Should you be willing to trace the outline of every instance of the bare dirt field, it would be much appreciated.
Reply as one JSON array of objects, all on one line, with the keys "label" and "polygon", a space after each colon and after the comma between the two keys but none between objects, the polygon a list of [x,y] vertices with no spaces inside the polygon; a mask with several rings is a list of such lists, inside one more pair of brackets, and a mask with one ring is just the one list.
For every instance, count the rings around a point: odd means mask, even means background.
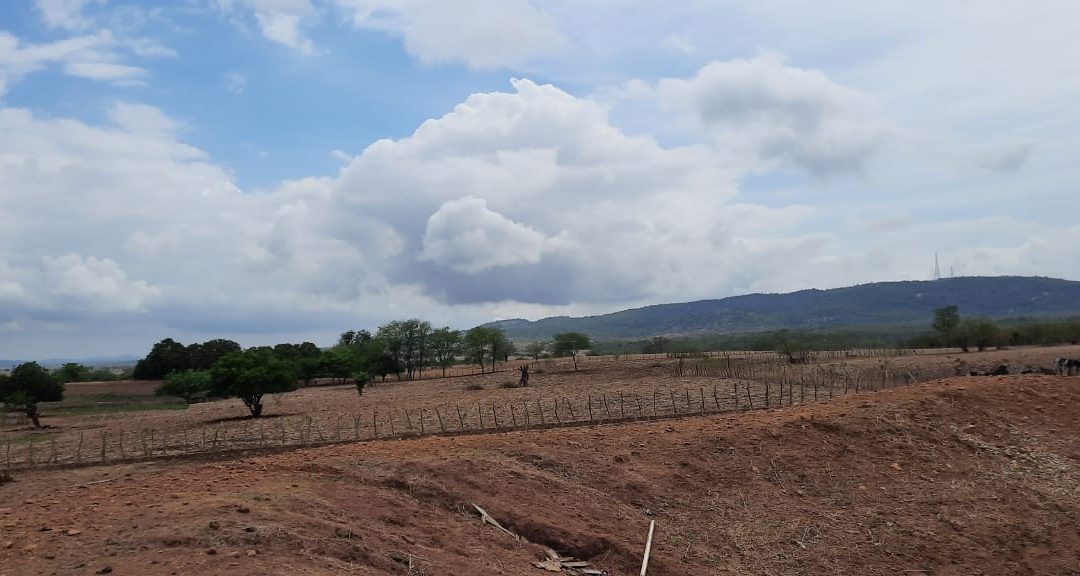
[{"label": "bare dirt field", "polygon": [[252,422],[240,400],[224,400],[184,406],[174,399],[154,398],[155,382],[71,383],[63,403],[43,405],[45,430],[35,430],[18,418],[0,423],[0,465],[35,463],[65,464],[138,459],[245,448],[265,448],[414,434],[533,427],[558,423],[643,418],[802,404],[866,389],[877,389],[1010,365],[1015,371],[1023,367],[1051,367],[1056,356],[1080,357],[1080,347],[1004,349],[970,354],[941,352],[882,357],[823,357],[813,364],[791,366],[762,354],[707,359],[703,374],[690,370],[696,360],[687,360],[680,374],[680,361],[663,357],[583,358],[577,371],[569,359],[533,363],[529,388],[504,387],[518,380],[514,362],[495,374],[374,384],[360,397],[352,385],[314,387],[267,397],[266,417]]},{"label": "bare dirt field", "polygon": [[[0,574],[301,574],[543,574],[531,564],[543,557],[542,545],[586,560],[611,574],[636,574],[649,520],[658,522],[649,574],[1080,574],[1080,447],[1080,377],[1024,376],[954,378],[780,409],[595,427],[345,444],[229,460],[177,460],[82,468],[23,471],[0,487]],[[474,502],[528,542],[518,541],[484,524],[468,506]]]}]

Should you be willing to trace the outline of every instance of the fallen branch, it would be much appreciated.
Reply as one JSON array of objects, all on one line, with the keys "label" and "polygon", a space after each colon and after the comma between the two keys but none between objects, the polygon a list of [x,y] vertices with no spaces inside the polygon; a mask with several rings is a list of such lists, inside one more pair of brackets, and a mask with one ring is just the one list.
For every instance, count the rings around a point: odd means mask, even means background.
[{"label": "fallen branch", "polygon": [[483,508],[475,504],[471,504],[481,516],[483,522],[491,525],[510,536],[516,540],[521,540],[520,537],[504,527],[487,513]]}]

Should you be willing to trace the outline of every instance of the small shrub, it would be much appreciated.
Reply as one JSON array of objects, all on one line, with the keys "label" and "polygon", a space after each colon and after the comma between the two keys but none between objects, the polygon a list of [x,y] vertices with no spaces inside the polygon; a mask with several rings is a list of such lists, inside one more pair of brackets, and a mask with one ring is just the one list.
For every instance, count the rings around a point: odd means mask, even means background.
[{"label": "small shrub", "polygon": [[15,479],[6,471],[0,471],[0,485],[2,485],[13,481]]},{"label": "small shrub", "polygon": [[541,367],[531,368],[533,374],[543,374],[547,371],[543,368]]},{"label": "small shrub", "polygon": [[507,380],[502,382],[499,387],[505,389],[511,389],[523,387],[528,385],[524,385],[519,381]]},{"label": "small shrub", "polygon": [[475,384],[470,384],[465,387],[465,390],[483,390],[484,386],[483,385],[478,383],[473,383]]}]

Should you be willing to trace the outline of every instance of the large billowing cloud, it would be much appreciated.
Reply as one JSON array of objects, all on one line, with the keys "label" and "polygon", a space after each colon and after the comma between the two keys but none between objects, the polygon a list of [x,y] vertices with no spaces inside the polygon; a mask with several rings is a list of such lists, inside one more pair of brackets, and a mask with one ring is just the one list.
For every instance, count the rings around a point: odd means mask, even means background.
[{"label": "large billowing cloud", "polygon": [[[646,303],[721,296],[750,290],[782,290],[896,278],[926,277],[922,262],[944,237],[967,237],[971,244],[941,251],[963,273],[1068,274],[1070,264],[1080,261],[1076,227],[1041,228],[1023,217],[977,219],[958,213],[927,221],[892,210],[885,194],[833,214],[813,206],[823,178],[777,197],[755,198],[739,182],[774,165],[796,166],[854,190],[849,197],[864,198],[860,180],[843,175],[861,171],[874,154],[889,154],[897,131],[862,92],[845,87],[821,72],[793,67],[773,57],[710,63],[691,75],[645,83],[639,97],[689,136],[676,145],[622,130],[613,122],[611,105],[521,78],[504,91],[473,94],[444,115],[425,121],[406,137],[372,143],[333,176],[289,180],[268,191],[242,191],[234,183],[232,174],[206,152],[183,142],[183,125],[154,107],[136,103],[112,104],[100,125],[8,107],[0,112],[0,340],[40,350],[65,337],[85,342],[95,319],[107,318],[114,345],[140,346],[165,335],[190,338],[245,334],[254,339],[312,337],[405,316],[424,316],[436,323],[465,325],[507,315],[593,312]],[[986,156],[988,179],[1018,173],[1028,151]]]},{"label": "large billowing cloud", "polygon": [[791,162],[817,175],[861,171],[868,157],[886,136],[888,128],[874,111],[870,98],[859,92],[836,84],[820,71],[795,68],[787,65],[777,56],[770,55],[750,60],[738,60],[709,63],[690,79],[672,78],[661,80],[656,90],[662,108],[680,117],[682,121],[706,133],[726,150],[743,149],[765,159]]}]

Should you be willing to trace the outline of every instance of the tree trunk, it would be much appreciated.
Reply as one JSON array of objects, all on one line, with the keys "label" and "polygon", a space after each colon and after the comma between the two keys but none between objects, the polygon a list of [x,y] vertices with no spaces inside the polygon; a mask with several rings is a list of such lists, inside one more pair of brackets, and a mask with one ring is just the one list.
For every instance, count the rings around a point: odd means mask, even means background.
[{"label": "tree trunk", "polygon": [[25,412],[32,422],[35,428],[41,428],[39,417],[39,412],[36,404],[30,404],[25,407]]},{"label": "tree trunk", "polygon": [[250,411],[252,418],[258,418],[261,416],[263,407],[262,400],[262,395],[252,396],[244,398],[243,401]]}]

